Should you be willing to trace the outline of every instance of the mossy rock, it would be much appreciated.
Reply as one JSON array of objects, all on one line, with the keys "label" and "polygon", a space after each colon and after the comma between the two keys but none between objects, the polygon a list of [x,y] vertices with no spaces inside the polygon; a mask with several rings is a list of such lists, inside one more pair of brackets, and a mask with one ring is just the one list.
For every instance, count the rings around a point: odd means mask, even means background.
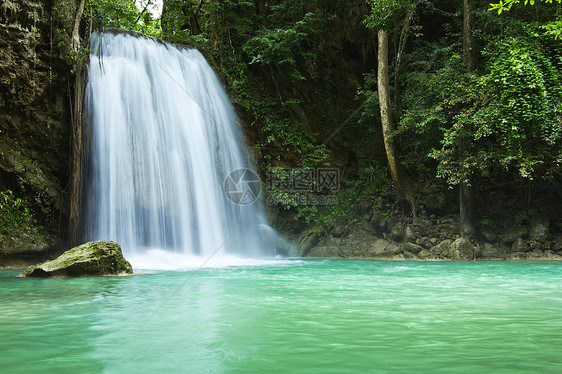
[{"label": "mossy rock", "polygon": [[416,239],[415,230],[415,226],[411,224],[407,226],[405,230],[404,235],[403,241],[406,243],[415,243]]},{"label": "mossy rock", "polygon": [[512,252],[527,252],[531,251],[531,247],[521,238],[519,238],[513,243],[512,248]]},{"label": "mossy rock", "polygon": [[449,253],[450,248],[453,241],[449,239],[446,239],[434,246],[431,250],[432,253],[434,253],[439,256],[443,257],[447,257]]},{"label": "mossy rock", "polygon": [[507,254],[505,249],[498,245],[496,245],[492,244],[487,242],[482,244],[481,255],[482,258],[487,259],[502,259],[506,258]]},{"label": "mossy rock", "polygon": [[403,254],[404,258],[407,260],[414,260],[418,259],[416,255],[410,252],[406,251]]},{"label": "mossy rock", "polygon": [[452,243],[449,252],[449,258],[454,260],[458,259],[469,260],[479,256],[479,252],[476,246],[469,240],[465,238],[459,238]]},{"label": "mossy rock", "polygon": [[421,246],[417,244],[411,243],[403,243],[402,248],[403,251],[405,252],[409,252],[415,255],[424,250],[425,249]]},{"label": "mossy rock", "polygon": [[307,256],[311,254],[309,254],[313,249],[313,248],[317,246],[320,241],[321,237],[319,233],[314,231],[308,231],[301,235],[297,249],[299,254],[302,256]]},{"label": "mossy rock", "polygon": [[396,256],[402,252],[400,247],[393,243],[389,241],[382,239],[378,239],[373,243],[371,244],[368,253],[368,257],[381,258],[386,258]]},{"label": "mossy rock", "polygon": [[56,259],[31,266],[24,270],[19,277],[75,277],[92,276],[123,275],[132,274],[132,267],[128,261],[123,257],[120,246],[116,243],[109,241],[94,241],[78,246],[67,251]]},{"label": "mossy rock", "polygon": [[417,255],[418,258],[422,260],[429,259],[431,257],[431,253],[427,250],[421,250]]},{"label": "mossy rock", "polygon": [[338,257],[338,248],[339,247],[331,245],[333,246],[316,246],[311,249],[307,252],[307,256],[312,257]]}]

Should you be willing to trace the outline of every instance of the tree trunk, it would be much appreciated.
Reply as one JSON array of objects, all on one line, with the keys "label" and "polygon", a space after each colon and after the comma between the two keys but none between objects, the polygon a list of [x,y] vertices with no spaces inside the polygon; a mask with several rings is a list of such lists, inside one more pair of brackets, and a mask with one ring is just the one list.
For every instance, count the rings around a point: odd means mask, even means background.
[{"label": "tree trunk", "polygon": [[77,53],[80,49],[80,41],[79,32],[80,24],[85,5],[85,0],[81,0],[78,6],[74,20],[71,38],[71,49]]},{"label": "tree trunk", "polygon": [[475,66],[474,59],[475,41],[472,33],[473,29],[474,11],[474,0],[463,0],[463,60],[466,67],[468,71],[472,72]]},{"label": "tree trunk", "polygon": [[[85,88],[85,67],[79,62],[76,67],[74,101],[72,111],[72,134],[71,157],[70,204],[69,238],[71,246],[76,246],[78,239],[78,232],[81,190],[82,140],[82,122],[83,104]],[[70,43],[70,49],[76,53],[80,53],[81,49],[79,32],[81,20],[85,5],[85,0],[81,0],[78,6],[74,17]]]},{"label": "tree trunk", "polygon": [[[471,238],[474,236],[474,213],[473,190],[469,174],[465,179],[464,175],[459,185],[459,203],[460,225],[460,233],[462,237]],[[475,69],[474,59],[474,38],[472,34],[473,24],[474,0],[463,0],[463,60],[466,68],[470,73]],[[464,165],[464,140],[459,145],[459,158]]]},{"label": "tree trunk", "polygon": [[474,215],[473,191],[472,186],[465,181],[461,181],[459,184],[459,201],[460,211],[459,209],[460,217],[460,233],[462,237],[468,238],[472,238],[474,235],[474,226],[473,224],[474,220],[473,213]]},{"label": "tree trunk", "polygon": [[219,49],[220,55],[222,56],[222,51],[220,47],[219,38],[217,30],[218,22],[217,14],[218,10],[218,6],[215,0],[210,0],[210,5],[209,9],[210,21],[211,32],[210,39],[215,49]]},{"label": "tree trunk", "polygon": [[171,33],[171,31],[169,25],[168,14],[170,10],[169,0],[163,0],[162,5],[162,10],[160,19],[161,21],[161,26],[163,34],[167,35],[167,34]]},{"label": "tree trunk", "polygon": [[73,247],[78,244],[78,237],[80,210],[82,166],[82,155],[83,141],[82,130],[83,108],[86,79],[86,72],[85,67],[78,66],[75,79],[75,90],[72,114],[72,129],[71,164],[70,199],[70,209],[69,236],[70,246]]},{"label": "tree trunk", "polygon": [[[472,186],[470,172],[466,170],[467,176],[463,175],[459,184],[459,205],[460,227],[460,235],[469,239],[473,238],[475,232],[474,225],[474,217],[475,213],[473,188]],[[459,148],[459,159],[461,160],[461,164],[464,164],[464,141],[461,141]]]},{"label": "tree trunk", "polygon": [[392,178],[400,198],[407,201],[411,206],[414,217],[416,217],[414,191],[412,184],[408,176],[403,169],[398,159],[395,145],[392,141],[393,124],[389,84],[388,59],[388,32],[381,29],[378,33],[378,92],[383,136],[387,158]]}]

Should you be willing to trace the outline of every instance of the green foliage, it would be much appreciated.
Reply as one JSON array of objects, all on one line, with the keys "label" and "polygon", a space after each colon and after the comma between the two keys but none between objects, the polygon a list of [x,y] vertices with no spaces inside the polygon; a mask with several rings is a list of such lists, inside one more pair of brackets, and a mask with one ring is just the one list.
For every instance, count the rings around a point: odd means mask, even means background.
[{"label": "green foliage", "polygon": [[558,38],[562,33],[562,21],[556,21],[551,23],[544,26],[545,29],[547,34],[554,35],[555,39],[559,39]]},{"label": "green foliage", "polygon": [[250,63],[273,64],[295,64],[297,50],[301,56],[308,57],[309,53],[305,52],[302,47],[302,43],[308,39],[311,35],[319,32],[317,25],[319,21],[316,15],[312,13],[307,13],[303,18],[286,28],[264,29],[258,31],[257,36],[252,37],[244,44],[243,49],[246,54],[252,58]]},{"label": "green foliage", "polygon": [[463,96],[462,92],[463,87],[469,87],[471,83],[467,75],[462,68],[462,57],[457,51],[458,45],[447,40],[430,43],[420,42],[417,49],[407,57],[413,61],[404,74],[403,81],[408,83],[403,89],[402,100],[404,109],[394,136],[409,140],[402,143],[403,154],[402,159],[403,163],[420,181],[434,179],[436,172],[434,163],[428,163],[427,156],[433,148],[439,145],[443,140],[443,129],[449,128],[455,109],[451,105],[462,105]]},{"label": "green foliage", "polygon": [[153,0],[144,0],[139,2],[138,7],[135,0],[88,0],[86,4],[84,15],[87,22],[90,22],[90,13],[92,17],[91,21],[95,29],[104,28],[119,28],[138,31],[148,35],[159,36],[161,32],[159,21],[154,19],[146,5],[153,3]]},{"label": "green foliage", "polygon": [[[521,0],[502,0],[498,3],[490,3],[491,8],[489,9],[492,10],[498,10],[498,14],[500,14],[504,11],[509,11],[512,7],[514,5],[521,3]],[[535,5],[535,0],[524,0],[524,5]],[[562,0],[542,0],[542,2],[547,3],[551,3],[555,2],[562,3]]]},{"label": "green foliage", "polygon": [[265,170],[270,163],[274,161],[288,163],[293,166],[315,167],[325,165],[330,153],[325,146],[316,144],[312,134],[308,133],[304,124],[296,119],[290,109],[299,102],[292,100],[280,101],[279,97],[273,92],[265,90],[263,85],[257,84],[258,80],[251,69],[251,66],[238,60],[235,56],[229,56],[229,63],[217,67],[226,80],[233,102],[246,110],[253,118],[251,125],[258,128],[263,137],[255,146],[256,150],[262,155],[262,163],[260,167]]},{"label": "green foliage", "polygon": [[[51,23],[55,25],[57,45],[61,50],[64,57],[72,67],[71,73],[75,73],[85,66],[89,59],[90,50],[87,46],[90,28],[94,30],[104,28],[120,28],[138,31],[148,35],[157,36],[161,34],[159,21],[154,19],[147,6],[152,4],[154,0],[144,0],[140,1],[130,0],[87,0],[82,15],[82,27],[86,25],[85,31],[80,31],[81,39],[77,45],[73,45],[75,41],[71,40],[77,4],[66,1],[60,1],[54,2],[51,14]],[[137,4],[143,8],[137,8]]]},{"label": "green foliage", "polygon": [[[547,146],[554,146],[560,143],[561,131],[559,117],[562,113],[559,104],[562,97],[562,76],[560,72],[560,60],[562,48],[549,49],[538,40],[534,41],[527,38],[514,38],[489,45],[483,53],[489,60],[489,74],[483,77],[479,87],[493,95],[493,99],[490,103],[493,110],[481,114],[487,122],[477,130],[476,137],[486,137],[495,132],[499,145],[510,150],[515,158],[518,154],[532,152],[534,147],[539,145],[535,141]],[[535,153],[541,153],[547,149],[536,149]]]},{"label": "green foliage", "polygon": [[231,0],[204,2],[197,0],[168,0],[166,10],[162,16],[163,36],[168,40],[176,42],[185,43],[199,47],[211,47],[208,45],[202,46],[206,43],[212,43],[212,48],[222,47],[223,43],[231,48],[231,52],[235,54],[234,48],[239,48],[244,41],[248,38],[254,29],[255,15],[255,4],[249,1],[241,0]]},{"label": "green foliage", "polygon": [[[295,205],[299,217],[304,219],[307,223],[326,227],[330,227],[336,220],[344,217],[349,225],[358,222],[363,218],[361,206],[362,202],[367,202],[369,206],[373,206],[377,197],[389,191],[392,186],[392,182],[388,174],[387,170],[378,166],[370,166],[361,170],[358,179],[351,180],[349,179],[341,181],[341,188],[335,195],[336,204],[322,205]],[[389,205],[386,213],[390,212],[390,205]]]},{"label": "green foliage", "polygon": [[92,10],[94,17],[93,19],[97,27],[112,27],[128,29],[132,28],[138,16],[138,10],[133,0],[89,0],[87,10]]},{"label": "green foliage", "polygon": [[513,167],[523,178],[547,178],[560,172],[562,125],[560,121],[562,113],[559,103],[562,98],[562,77],[559,66],[562,50],[543,38],[513,37],[490,43],[482,53],[488,60],[486,71],[479,77],[475,75],[466,75],[466,79],[459,79],[449,82],[455,94],[447,97],[434,107],[432,112],[440,116],[442,125],[449,121],[450,127],[443,127],[442,149],[430,153],[439,162],[438,175],[447,177],[450,183],[455,184],[473,174],[484,173],[495,165],[508,170]]},{"label": "green foliage", "polygon": [[[498,14],[502,14],[503,11],[507,11],[511,10],[512,6],[521,3],[521,0],[503,0],[498,3],[490,3],[490,10],[497,10]],[[562,21],[559,20],[548,24],[544,26],[547,34],[554,35],[555,39],[559,37],[562,32]],[[542,0],[542,2],[551,4],[554,3],[562,4],[562,0]],[[524,0],[524,5],[535,5],[535,0]]]},{"label": "green foliage", "polygon": [[37,224],[26,201],[15,196],[13,192],[9,190],[0,192],[0,233],[4,234],[15,227],[22,227]]},{"label": "green foliage", "polygon": [[[562,46],[557,42],[537,32],[536,24],[516,18],[489,18],[485,13],[477,12],[479,26],[474,33],[483,48],[481,63],[477,72],[467,73],[463,68],[460,40],[452,35],[431,43],[420,39],[406,57],[409,62],[401,79],[406,84],[402,88],[400,117],[394,137],[398,140],[402,139],[402,162],[418,181],[429,180],[435,175],[445,178],[451,186],[475,178],[492,180],[503,173],[512,173],[513,180],[528,179],[549,179],[561,173],[562,149],[562,109],[560,105],[562,98]],[[424,155],[429,155],[430,160],[424,159]]]},{"label": "green foliage", "polygon": [[71,35],[74,24],[74,19],[68,16],[76,12],[69,1],[62,1],[60,2],[54,2],[51,14],[51,23],[57,25],[56,30],[57,34],[55,40],[57,40],[57,46],[61,51],[68,63],[70,63],[72,67],[71,72],[74,74],[79,66],[83,66],[87,62],[89,54],[88,50],[82,46],[77,49],[71,48]]},{"label": "green foliage", "polygon": [[403,15],[409,11],[413,11],[419,1],[413,0],[367,0],[367,2],[370,7],[370,12],[366,18],[365,23],[367,27],[377,30],[388,30],[393,28],[397,24],[397,20],[403,17]]}]

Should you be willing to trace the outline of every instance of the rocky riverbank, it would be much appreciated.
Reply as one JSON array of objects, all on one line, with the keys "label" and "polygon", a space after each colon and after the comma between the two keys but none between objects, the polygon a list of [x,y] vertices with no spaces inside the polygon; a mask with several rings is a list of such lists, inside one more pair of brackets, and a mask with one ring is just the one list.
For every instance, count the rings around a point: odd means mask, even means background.
[{"label": "rocky riverbank", "polygon": [[528,223],[504,228],[481,227],[477,236],[469,239],[458,236],[459,226],[457,217],[453,215],[437,218],[420,219],[413,222],[412,218],[402,218],[395,216],[375,219],[371,216],[359,223],[349,225],[335,224],[326,229],[315,227],[304,232],[297,238],[300,256],[311,257],[368,258],[392,260],[562,260],[562,236],[560,232],[561,222],[553,220],[545,214],[535,214],[529,218]]}]

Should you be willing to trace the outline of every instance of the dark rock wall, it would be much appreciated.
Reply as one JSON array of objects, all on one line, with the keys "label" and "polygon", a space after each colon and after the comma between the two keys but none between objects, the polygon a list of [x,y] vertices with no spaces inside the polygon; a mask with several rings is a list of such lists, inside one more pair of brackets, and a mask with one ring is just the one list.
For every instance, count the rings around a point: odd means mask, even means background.
[{"label": "dark rock wall", "polygon": [[66,238],[67,216],[66,197],[64,192],[68,182],[68,131],[70,119],[69,111],[70,67],[59,58],[58,41],[59,32],[55,26],[51,17],[53,1],[2,0],[0,4],[0,192],[12,191],[14,197],[22,200],[25,207],[29,208],[32,219],[0,230],[0,266],[15,265],[48,257],[53,249]]},{"label": "dark rock wall", "polygon": [[562,260],[562,232],[558,229],[562,224],[558,219],[552,220],[545,214],[535,214],[524,224],[501,227],[490,226],[481,229],[479,235],[470,239],[460,237],[460,226],[457,215],[422,218],[413,223],[410,217],[405,217],[397,212],[393,215],[381,215],[379,211],[367,208],[362,222],[353,223],[345,220],[336,221],[331,227],[316,226],[303,232],[297,240],[299,254],[303,256],[319,257],[369,258],[389,260],[465,260]]}]

